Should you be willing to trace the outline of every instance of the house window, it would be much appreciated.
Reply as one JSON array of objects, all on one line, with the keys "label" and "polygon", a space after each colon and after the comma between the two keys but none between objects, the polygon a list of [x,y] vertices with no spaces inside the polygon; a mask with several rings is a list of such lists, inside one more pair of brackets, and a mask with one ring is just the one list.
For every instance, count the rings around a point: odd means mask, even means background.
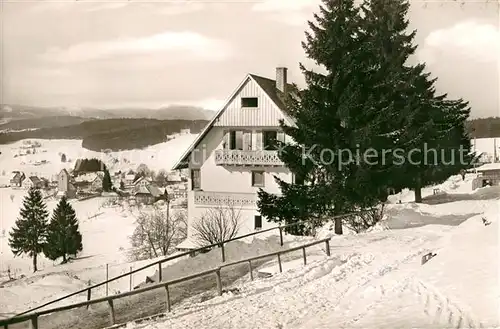
[{"label": "house window", "polygon": [[264,171],[252,171],[252,186],[259,187],[264,187]]},{"label": "house window", "polygon": [[258,106],[258,98],[256,97],[245,97],[241,98],[241,107],[246,108],[257,108]]},{"label": "house window", "polygon": [[262,216],[260,215],[255,215],[254,218],[254,228],[255,230],[259,230],[262,229]]},{"label": "house window", "polygon": [[277,148],[277,142],[276,144],[278,134],[277,131],[263,131],[263,146],[264,150],[276,150]]},{"label": "house window", "polygon": [[229,149],[232,150],[243,150],[243,132],[241,131],[230,131],[229,134]]},{"label": "house window", "polygon": [[200,169],[192,169],[191,172],[191,180],[192,190],[200,189],[201,187],[201,173]]}]

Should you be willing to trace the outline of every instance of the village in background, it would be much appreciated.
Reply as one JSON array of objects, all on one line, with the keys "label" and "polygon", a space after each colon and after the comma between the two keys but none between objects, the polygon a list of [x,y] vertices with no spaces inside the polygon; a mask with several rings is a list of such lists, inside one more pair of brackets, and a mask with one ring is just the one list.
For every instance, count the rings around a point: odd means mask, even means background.
[{"label": "village in background", "polygon": [[[113,170],[115,164],[120,161],[127,163],[127,159],[108,158],[108,161],[95,158],[91,159],[85,158],[72,159],[63,153],[59,154],[62,163],[71,164],[71,169],[64,168],[51,174],[26,171],[20,168],[9,173],[3,172],[0,178],[0,187],[27,190],[32,187],[36,187],[42,191],[44,198],[54,198],[58,199],[64,195],[69,199],[83,200],[100,196],[112,198],[125,198],[132,204],[150,204],[167,199],[175,207],[187,207],[187,176],[185,170],[170,171],[170,167],[156,171],[152,170],[143,162],[137,166],[122,164],[119,169]],[[42,154],[41,160],[30,161],[26,164],[33,166],[41,166],[49,164],[49,160],[43,158],[43,154],[48,152],[40,140],[24,140],[14,157],[23,157],[31,154]],[[103,181],[105,174],[104,168],[108,168],[113,188],[111,192],[103,192]],[[189,129],[183,129],[179,135],[185,135],[190,133]],[[169,136],[166,140],[172,140],[176,136]],[[88,162],[92,165],[83,165]],[[21,165],[27,163],[21,161]]]}]

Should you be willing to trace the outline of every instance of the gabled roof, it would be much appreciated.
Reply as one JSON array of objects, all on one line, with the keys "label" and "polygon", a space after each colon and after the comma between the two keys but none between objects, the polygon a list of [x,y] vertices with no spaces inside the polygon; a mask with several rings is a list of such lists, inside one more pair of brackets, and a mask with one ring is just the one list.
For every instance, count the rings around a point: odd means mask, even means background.
[{"label": "gabled roof", "polygon": [[41,183],[41,180],[36,176],[30,176],[29,179],[33,184],[36,184]]},{"label": "gabled roof", "polygon": [[133,194],[133,195],[144,194],[149,194],[153,196],[154,197],[158,197],[162,195],[164,193],[158,187],[152,184],[148,184],[150,185],[142,186],[138,186],[134,189]]},{"label": "gabled roof", "polygon": [[[294,123],[292,118],[288,116],[286,106],[282,100],[284,95],[276,87],[276,81],[271,79],[252,74],[248,74],[217,112],[211,120],[198,136],[177,162],[172,169],[175,170],[185,168],[186,163],[186,159],[208,133],[216,121],[224,112],[228,105],[241,90],[249,80],[253,80],[269,98],[282,112],[288,124],[293,125]],[[287,89],[291,93],[295,93],[296,89],[294,85],[290,84],[287,84]]]}]

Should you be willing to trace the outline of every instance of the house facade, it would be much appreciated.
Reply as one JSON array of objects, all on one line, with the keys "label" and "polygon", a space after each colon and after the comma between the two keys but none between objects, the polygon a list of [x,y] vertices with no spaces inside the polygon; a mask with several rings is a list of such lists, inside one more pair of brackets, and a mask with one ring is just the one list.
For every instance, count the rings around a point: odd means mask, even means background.
[{"label": "house facade", "polygon": [[26,178],[25,174],[22,172],[18,171],[14,171],[12,176],[10,180],[10,185],[13,187],[21,187],[23,182]]},{"label": "house facade", "polygon": [[22,181],[22,187],[25,189],[29,189],[33,187],[39,189],[43,187],[43,183],[41,179],[40,179],[36,176],[30,176],[28,177]]},{"label": "house facade", "polygon": [[76,194],[76,189],[74,185],[72,184],[70,175],[66,169],[62,169],[59,173],[57,177],[57,196],[60,197],[65,196],[68,198],[74,198]]},{"label": "house facade", "polygon": [[271,193],[280,194],[280,189],[273,176],[277,176],[284,181],[291,181],[293,176],[279,158],[276,140],[287,141],[288,137],[280,130],[279,121],[283,120],[290,125],[294,124],[292,119],[285,113],[284,98],[293,92],[293,87],[287,83],[287,68],[276,68],[276,80],[248,74],[228,100],[185,152],[173,169],[189,169],[187,198],[188,206],[188,240],[193,240],[193,223],[198,220],[214,207],[234,207],[240,214],[238,235],[276,226],[274,222],[269,222],[259,213],[257,205],[258,196],[257,192],[261,188]]}]

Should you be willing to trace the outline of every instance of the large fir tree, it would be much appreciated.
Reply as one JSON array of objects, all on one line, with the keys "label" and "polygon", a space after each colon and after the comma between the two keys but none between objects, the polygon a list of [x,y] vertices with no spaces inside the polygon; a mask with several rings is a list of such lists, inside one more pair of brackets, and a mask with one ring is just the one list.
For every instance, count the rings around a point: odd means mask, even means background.
[{"label": "large fir tree", "polygon": [[[288,98],[288,112],[295,122],[294,128],[281,123],[283,131],[295,141],[284,146],[280,157],[295,175],[306,180],[307,184],[293,184],[277,179],[283,196],[278,196],[259,191],[259,208],[263,215],[275,221],[289,223],[301,220],[309,220],[312,226],[318,225],[326,218],[373,206],[387,197],[388,172],[381,160],[382,150],[391,145],[390,129],[385,123],[390,119],[382,110],[389,102],[379,90],[388,89],[390,81],[373,75],[381,66],[373,61],[373,51],[362,24],[363,19],[353,0],[338,1],[324,0],[320,15],[315,15],[316,23],[308,22],[312,33],[306,33],[306,41],[303,45],[307,56],[326,70],[324,74],[307,69],[301,64],[307,87],[299,93],[299,98]],[[342,223],[340,218],[335,219],[335,232],[342,235]],[[364,161],[367,156],[371,158],[368,164]],[[293,233],[302,233],[298,227]]]},{"label": "large fir tree", "polygon": [[32,258],[34,272],[37,271],[37,255],[42,252],[46,241],[48,212],[41,193],[37,188],[30,188],[27,195],[24,199],[19,218],[16,220],[15,225],[10,233],[9,245],[15,256],[26,254]]},{"label": "large fir tree", "polygon": [[404,151],[404,159],[387,158],[387,162],[394,174],[390,177],[390,185],[398,189],[411,187],[415,192],[415,201],[422,201],[421,188],[428,185],[440,183],[450,176],[470,166],[473,156],[470,152],[470,141],[465,126],[469,113],[468,104],[462,100],[448,100],[446,95],[437,95],[434,86],[436,79],[431,79],[430,74],[425,72],[425,64],[410,65],[408,59],[414,54],[417,47],[412,44],[416,31],[406,32],[409,25],[407,14],[410,6],[408,0],[365,0],[361,7],[364,15],[365,34],[370,41],[374,60],[380,64],[378,74],[383,79],[390,79],[394,81],[392,88],[380,90],[394,106],[386,106],[386,113],[391,120],[387,122],[393,141],[394,146]]},{"label": "large fir tree", "polygon": [[82,240],[82,236],[79,230],[79,226],[75,211],[71,205],[67,200],[66,197],[62,197],[54,211],[50,222],[48,226],[47,238],[47,242],[43,251],[45,255],[48,259],[55,260],[61,257],[66,264],[68,255],[75,255],[83,249]]},{"label": "large fir tree", "polygon": [[[280,157],[295,175],[306,180],[307,184],[288,183],[277,179],[283,195],[279,196],[260,191],[258,205],[262,214],[274,221],[290,223],[306,219],[314,226],[330,216],[370,207],[387,199],[387,188],[414,188],[418,200],[421,187],[442,181],[462,168],[467,167],[469,142],[465,129],[465,121],[468,116],[467,104],[462,101],[448,101],[445,95],[436,95],[433,81],[425,71],[425,65],[410,66],[408,59],[417,50],[413,43],[415,31],[408,31],[407,15],[409,4],[406,0],[365,0],[359,8],[351,1],[323,0],[319,15],[315,15],[316,23],[308,22],[312,33],[306,33],[307,42],[303,44],[307,56],[326,70],[324,74],[305,69],[301,64],[307,87],[299,93],[298,98],[287,98],[288,111],[297,126],[289,127],[281,123],[283,129],[296,143],[284,145]],[[429,163],[427,148],[433,148],[437,154],[435,162]],[[335,233],[342,234],[342,224],[339,217],[335,222]],[[296,226],[290,233],[304,233],[304,226]],[[454,156],[455,162],[444,163],[445,153],[448,157]]]}]

